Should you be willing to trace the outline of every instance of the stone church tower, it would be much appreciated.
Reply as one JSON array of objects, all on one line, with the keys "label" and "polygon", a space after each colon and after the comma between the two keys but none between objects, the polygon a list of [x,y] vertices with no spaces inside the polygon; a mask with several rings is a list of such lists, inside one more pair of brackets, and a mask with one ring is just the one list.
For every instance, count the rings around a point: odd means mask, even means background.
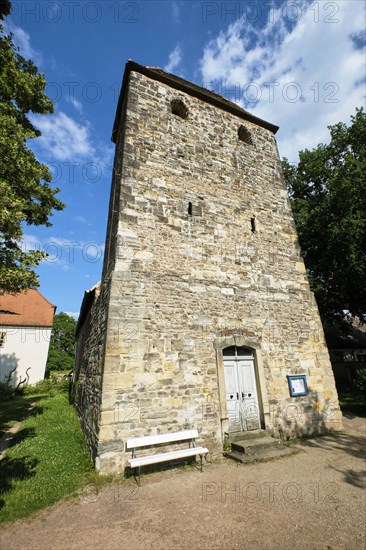
[{"label": "stone church tower", "polygon": [[102,282],[85,294],[80,315],[74,381],[74,397],[83,430],[96,466],[103,473],[122,472],[131,453],[126,452],[126,438],[197,428],[201,443],[217,454],[229,433],[263,428],[274,434],[293,436],[341,428],[341,417],[333,376],[316,303],[310,291],[283,178],[275,137],[278,127],[256,117],[220,96],[164,71],[127,62],[113,132],[116,147]]}]

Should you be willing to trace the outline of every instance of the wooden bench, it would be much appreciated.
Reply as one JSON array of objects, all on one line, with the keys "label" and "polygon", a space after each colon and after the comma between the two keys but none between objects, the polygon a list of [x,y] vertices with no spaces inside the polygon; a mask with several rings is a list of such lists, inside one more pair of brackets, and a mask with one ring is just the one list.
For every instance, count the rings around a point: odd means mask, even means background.
[{"label": "wooden bench", "polygon": [[[138,485],[140,485],[140,474],[141,466],[145,466],[157,463],[171,461],[182,458],[190,457],[199,455],[201,463],[201,473],[202,471],[202,457],[209,452],[207,448],[201,447],[195,447],[195,440],[198,436],[198,431],[194,429],[170,433],[129,439],[127,441],[127,450],[132,450],[132,458],[127,461],[132,469],[138,468]],[[185,440],[189,440],[190,444],[189,448],[146,456],[136,457],[136,449],[144,447],[148,447],[154,445],[166,444]]]}]

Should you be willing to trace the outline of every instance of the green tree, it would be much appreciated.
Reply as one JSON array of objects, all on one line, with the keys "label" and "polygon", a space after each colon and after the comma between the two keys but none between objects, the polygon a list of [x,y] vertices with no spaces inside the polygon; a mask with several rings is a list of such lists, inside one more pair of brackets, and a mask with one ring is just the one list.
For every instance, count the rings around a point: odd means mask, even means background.
[{"label": "green tree", "polygon": [[366,116],[363,109],[356,109],[356,114],[351,117],[351,125],[339,123],[329,127],[331,139],[328,145],[320,144],[315,149],[300,151],[298,166],[288,164],[288,159],[283,159],[283,169],[290,196],[300,243],[310,280],[322,317],[330,319],[341,314],[346,310],[366,321],[366,127]]},{"label": "green tree", "polygon": [[72,370],[74,361],[75,343],[75,332],[77,323],[74,318],[63,312],[55,315],[50,344],[46,370],[48,372],[55,370]]},{"label": "green tree", "polygon": [[[65,205],[54,196],[60,191],[50,186],[52,176],[47,166],[37,161],[35,155],[27,146],[27,140],[40,136],[40,132],[34,127],[27,115],[31,112],[39,114],[53,113],[53,104],[44,92],[46,82],[43,74],[39,73],[33,62],[22,57],[13,42],[12,35],[4,35],[4,26],[0,24],[0,284],[3,291],[16,292],[31,286],[38,286],[38,278],[33,269],[47,255],[37,250],[25,251],[20,247],[23,234],[23,224],[50,226],[49,218],[52,214],[52,210],[62,210]],[[0,21],[9,13],[10,3],[6,1],[0,4]]]}]

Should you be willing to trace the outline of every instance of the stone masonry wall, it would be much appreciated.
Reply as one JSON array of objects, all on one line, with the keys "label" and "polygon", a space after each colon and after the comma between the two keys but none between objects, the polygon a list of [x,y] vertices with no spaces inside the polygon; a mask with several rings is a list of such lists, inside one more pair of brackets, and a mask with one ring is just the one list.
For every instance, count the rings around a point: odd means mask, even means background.
[{"label": "stone masonry wall", "polygon": [[[99,428],[100,424],[104,366],[109,303],[110,299],[111,278],[114,270],[117,251],[116,242],[118,235],[119,209],[122,165],[122,155],[116,155],[114,161],[105,249],[102,282],[97,286],[94,298],[77,337],[74,372],[73,389],[73,398],[83,432],[93,460],[98,468]],[[115,148],[120,151],[125,132],[121,131]],[[122,108],[122,119],[125,115],[125,108]]]},{"label": "stone masonry wall", "polygon": [[[118,233],[111,243],[115,247],[114,266],[110,274],[110,300],[108,309],[97,466],[102,473],[123,472],[127,457],[125,446],[127,438],[190,428],[198,428],[200,439],[213,453],[222,449],[225,406],[220,396],[217,342],[227,339],[228,345],[239,340],[260,351],[266,388],[258,389],[268,399],[263,405],[262,418],[266,417],[266,428],[289,435],[318,432],[328,428],[340,429],[341,419],[333,376],[315,301],[310,291],[283,179],[275,138],[272,132],[135,72],[131,74],[123,139],[117,143],[116,158],[122,165],[120,183]],[[307,374],[310,394],[302,398],[290,399],[286,374]],[[171,113],[171,102],[180,98],[189,110],[185,120]],[[253,144],[238,140],[238,129],[242,124],[250,131]]]},{"label": "stone masonry wall", "polygon": [[77,339],[73,383],[73,399],[81,424],[82,429],[92,458],[96,458],[98,451],[98,442],[100,418],[104,353],[105,341],[104,337],[107,306],[108,301],[98,288],[93,302]]}]

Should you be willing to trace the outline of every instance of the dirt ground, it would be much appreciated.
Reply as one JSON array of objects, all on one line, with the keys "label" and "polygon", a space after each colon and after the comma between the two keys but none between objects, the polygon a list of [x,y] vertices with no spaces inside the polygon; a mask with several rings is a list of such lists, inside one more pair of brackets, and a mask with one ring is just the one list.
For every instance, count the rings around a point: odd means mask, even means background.
[{"label": "dirt ground", "polygon": [[253,465],[241,465],[227,459],[220,463],[207,464],[202,473],[193,468],[160,472],[143,476],[140,489],[131,478],[127,483],[108,485],[99,494],[86,490],[77,498],[63,502],[38,514],[36,518],[11,525],[0,532],[0,546],[2,550],[99,549],[107,550],[122,549],[236,549],[331,549],[364,550],[366,546],[365,465],[366,419],[349,416],[344,418],[345,430],[342,434],[307,440],[299,445],[300,453],[279,460]]}]

